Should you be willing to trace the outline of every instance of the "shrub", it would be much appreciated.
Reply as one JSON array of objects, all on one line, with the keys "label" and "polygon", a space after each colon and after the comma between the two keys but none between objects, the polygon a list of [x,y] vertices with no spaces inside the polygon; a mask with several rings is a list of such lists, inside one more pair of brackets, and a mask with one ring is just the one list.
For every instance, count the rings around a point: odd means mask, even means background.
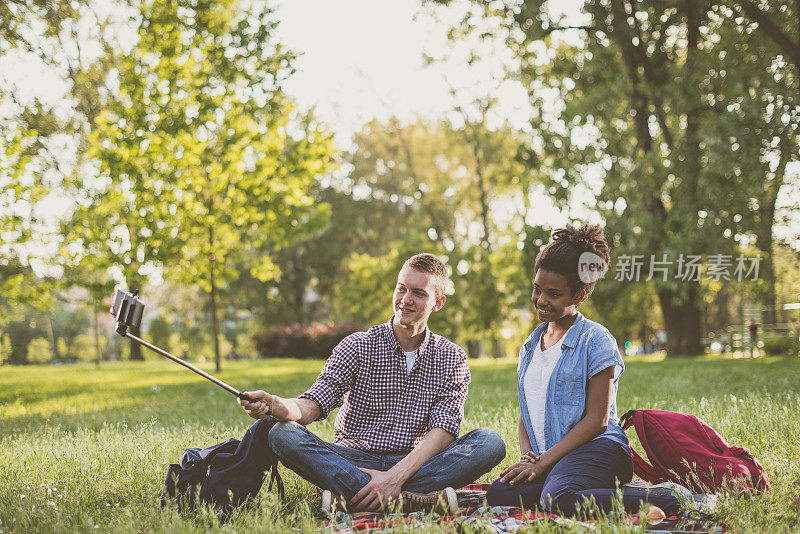
[{"label": "shrub", "polygon": [[253,335],[256,352],[260,358],[288,357],[305,358],[328,358],[336,345],[349,334],[361,330],[355,322],[346,322],[344,323],[321,323],[285,325],[269,327]]},{"label": "shrub", "polygon": [[764,350],[767,354],[774,355],[797,354],[800,347],[800,343],[797,336],[792,334],[784,335],[773,333],[769,333],[764,336],[763,345]]}]

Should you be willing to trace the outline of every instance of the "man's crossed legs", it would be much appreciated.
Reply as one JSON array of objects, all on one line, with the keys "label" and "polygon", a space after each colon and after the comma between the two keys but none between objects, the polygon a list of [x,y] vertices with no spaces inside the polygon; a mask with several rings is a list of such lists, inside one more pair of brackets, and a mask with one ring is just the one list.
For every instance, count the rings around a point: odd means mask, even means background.
[{"label": "man's crossed legs", "polygon": [[[352,448],[326,442],[309,431],[303,426],[293,422],[276,423],[269,433],[268,444],[284,465],[320,488],[330,490],[333,494],[343,496],[348,502],[371,480],[371,476],[358,468],[387,471],[405,457],[406,453],[382,453]],[[497,433],[489,429],[476,429],[460,437],[448,445],[443,451],[426,462],[403,486],[403,491],[426,493],[442,490],[447,487],[457,488],[473,482],[496,466],[505,456],[505,444]]]}]

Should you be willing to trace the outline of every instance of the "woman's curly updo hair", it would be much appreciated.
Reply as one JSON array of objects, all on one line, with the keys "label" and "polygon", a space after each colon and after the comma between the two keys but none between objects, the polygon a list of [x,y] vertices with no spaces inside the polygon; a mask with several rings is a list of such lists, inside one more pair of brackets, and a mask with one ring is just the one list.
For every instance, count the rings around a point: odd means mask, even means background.
[{"label": "woman's curly updo hair", "polygon": [[579,227],[568,225],[564,228],[553,231],[550,242],[538,254],[535,261],[535,272],[541,269],[563,275],[567,279],[570,289],[575,293],[582,289],[586,290],[586,297],[590,296],[597,282],[586,283],[582,281],[579,272],[579,257],[585,252],[590,252],[598,256],[608,265],[610,264],[610,250],[602,226],[585,224]]}]

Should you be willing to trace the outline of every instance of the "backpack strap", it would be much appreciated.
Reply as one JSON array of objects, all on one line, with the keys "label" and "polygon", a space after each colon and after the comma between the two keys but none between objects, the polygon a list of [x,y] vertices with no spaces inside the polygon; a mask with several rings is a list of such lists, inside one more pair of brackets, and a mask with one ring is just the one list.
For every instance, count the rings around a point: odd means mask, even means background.
[{"label": "backpack strap", "polygon": [[278,494],[282,501],[285,497],[285,492],[284,483],[279,473],[278,468],[278,461],[276,456],[269,469],[271,472],[270,480],[268,488],[268,491],[272,491],[273,483],[276,483]]},{"label": "backpack strap", "polygon": [[[664,477],[660,475],[656,469],[636,452],[633,447],[629,447],[631,452],[635,473],[643,479],[652,483],[658,483],[663,481]],[[620,422],[622,430],[626,430],[633,425],[637,435],[641,441],[646,440],[643,435],[639,430],[639,426],[634,423],[634,416],[638,410],[630,410],[620,417]]]}]

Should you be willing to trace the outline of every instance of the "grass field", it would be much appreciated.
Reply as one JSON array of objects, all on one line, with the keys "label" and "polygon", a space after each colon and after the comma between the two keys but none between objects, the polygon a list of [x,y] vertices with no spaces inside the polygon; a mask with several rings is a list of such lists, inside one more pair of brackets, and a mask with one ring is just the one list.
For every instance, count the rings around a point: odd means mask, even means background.
[{"label": "grass field", "polygon": [[[220,525],[209,512],[186,518],[159,507],[159,496],[167,464],[176,460],[185,447],[206,445],[242,435],[251,422],[227,393],[171,362],[154,360],[144,362],[65,366],[0,367],[0,533],[57,532],[230,532],[235,531],[284,532],[294,527],[302,531],[317,531],[321,523],[315,516],[314,487],[282,468],[288,497],[284,503],[262,488],[256,508],[238,511],[227,525]],[[706,358],[662,360],[656,358],[628,360],[617,401],[620,413],[632,408],[655,408],[695,413],[717,429],[730,443],[748,447],[767,469],[774,488],[762,496],[748,498],[728,496],[722,499],[721,518],[738,532],[800,532],[800,511],[790,503],[800,494],[800,358],[778,357],[753,359]],[[515,359],[471,361],[473,377],[462,433],[477,427],[497,429],[508,445],[507,460],[481,480],[490,481],[518,455]],[[283,396],[298,395],[313,381],[323,361],[280,359],[226,362],[221,378],[242,389],[262,388]],[[332,418],[312,425],[311,429],[328,440],[332,437]]]}]

